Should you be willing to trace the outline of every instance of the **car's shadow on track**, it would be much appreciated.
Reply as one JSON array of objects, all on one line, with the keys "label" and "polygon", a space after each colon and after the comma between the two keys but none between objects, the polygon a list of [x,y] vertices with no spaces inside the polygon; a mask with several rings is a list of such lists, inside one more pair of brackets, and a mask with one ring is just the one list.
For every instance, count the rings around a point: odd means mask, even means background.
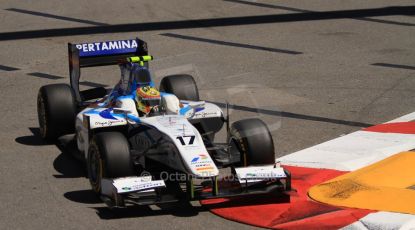
[{"label": "car's shadow on track", "polygon": [[205,212],[211,209],[226,208],[266,204],[277,203],[290,203],[290,196],[288,195],[271,196],[267,195],[254,195],[250,196],[236,197],[218,201],[206,202],[202,205],[193,206],[190,202],[186,201],[175,203],[157,205],[157,211],[148,206],[137,206],[120,209],[110,209],[106,207],[93,208],[97,211],[97,215],[102,219],[114,219],[129,218],[164,215],[171,215],[179,217],[185,217],[196,216],[201,212]]},{"label": "car's shadow on track", "polygon": [[56,178],[72,178],[87,177],[87,175],[83,162],[80,162],[69,154],[69,153],[62,152],[61,154],[56,157],[53,163],[53,165],[56,171],[60,173],[61,174],[58,174],[52,175]]},{"label": "car's shadow on track", "polygon": [[179,202],[181,203],[176,203],[159,205],[155,205],[154,208],[147,206],[135,206],[126,208],[116,209],[110,209],[107,207],[99,207],[93,208],[97,211],[97,215],[102,219],[107,219],[105,220],[114,219],[132,218],[141,217],[169,215],[180,217],[188,217],[195,216],[202,212],[208,211],[205,207],[201,206],[193,206],[188,202]]},{"label": "car's shadow on track", "polygon": [[148,206],[133,206],[126,208],[117,208],[111,209],[106,206],[92,190],[88,189],[86,190],[72,191],[64,194],[65,198],[71,201],[84,204],[102,204],[102,207],[90,207],[96,210],[97,215],[102,219],[115,219],[130,218],[150,216],[169,215],[180,217],[185,217],[196,216],[200,212],[209,210],[202,206],[193,206],[190,202],[186,201],[171,203],[153,205],[152,207]]},{"label": "car's shadow on track", "polygon": [[98,204],[103,203],[95,193],[90,189],[85,189],[87,190],[82,190],[76,191],[66,192],[63,196],[67,199],[74,202],[86,204]]},{"label": "car's shadow on track", "polygon": [[23,136],[15,138],[15,141],[20,144],[32,146],[53,145],[52,144],[54,143],[49,143],[43,140],[40,135],[40,129],[38,128],[30,127],[29,129],[33,135]]},{"label": "car's shadow on track", "polygon": [[[205,212],[211,209],[226,208],[266,204],[277,203],[290,203],[290,196],[288,195],[271,196],[267,195],[253,195],[249,196],[237,197],[218,201],[206,202],[202,205],[197,204],[195,205],[188,201],[183,201],[172,203],[160,204],[149,206],[132,206],[125,208],[119,208],[111,209],[104,205],[101,207],[90,207],[96,210],[97,215],[102,219],[117,219],[130,218],[154,216],[170,215],[178,217],[189,217],[198,215],[201,212]],[[64,197],[71,201],[86,204],[104,204],[92,190],[80,190],[78,191],[65,192]]]},{"label": "car's shadow on track", "polygon": [[39,128],[32,127],[28,128],[32,134],[32,135],[18,137],[14,140],[20,144],[32,146],[55,145],[62,153],[54,160],[53,165],[56,171],[61,173],[53,177],[60,178],[71,178],[86,177],[86,171],[83,162],[75,157],[80,155],[78,154],[76,148],[76,142],[73,135],[69,135],[63,136],[54,142],[47,142],[41,138]]},{"label": "car's shadow on track", "polygon": [[62,173],[59,175],[54,175],[54,177],[59,178],[70,178],[87,177],[85,162],[81,160],[80,154],[77,149],[76,142],[74,135],[68,135],[60,137],[57,141],[56,145],[62,153],[54,160],[53,165],[57,172]]}]

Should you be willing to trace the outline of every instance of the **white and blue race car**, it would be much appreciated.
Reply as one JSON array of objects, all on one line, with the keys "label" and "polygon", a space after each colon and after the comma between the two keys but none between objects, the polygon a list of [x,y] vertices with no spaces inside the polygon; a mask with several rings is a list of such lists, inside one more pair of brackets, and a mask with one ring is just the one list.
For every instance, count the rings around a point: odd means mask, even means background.
[{"label": "white and blue race car", "polygon": [[[291,190],[291,180],[289,172],[275,162],[274,146],[272,137],[265,123],[258,119],[246,119],[229,124],[229,119],[217,105],[200,100],[197,86],[191,75],[174,75],[163,77],[158,92],[148,69],[148,63],[153,57],[148,55],[147,43],[137,38],[130,40],[99,42],[79,44],[68,44],[70,76],[71,85],[57,84],[42,86],[39,91],[37,103],[41,137],[51,142],[66,134],[75,134],[78,156],[86,162],[89,180],[94,191],[99,194],[103,201],[110,207],[124,207],[131,204],[141,205],[177,201],[183,199],[191,200],[265,193],[278,194]],[[100,87],[81,91],[79,87],[81,68],[104,65],[119,65],[121,72],[120,82],[111,90]],[[214,143],[215,134],[223,128],[226,123],[227,143]],[[231,175],[221,178],[219,168],[231,167]]]}]

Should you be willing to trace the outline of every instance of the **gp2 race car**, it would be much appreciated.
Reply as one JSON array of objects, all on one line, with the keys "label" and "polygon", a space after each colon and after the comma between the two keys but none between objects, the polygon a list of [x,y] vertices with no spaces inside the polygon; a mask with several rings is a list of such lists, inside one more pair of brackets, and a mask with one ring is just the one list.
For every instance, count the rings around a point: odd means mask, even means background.
[{"label": "gp2 race car", "polygon": [[[228,108],[226,115],[217,105],[200,100],[197,86],[191,75],[171,75],[163,78],[157,91],[148,68],[149,63],[153,58],[148,54],[146,42],[137,38],[130,40],[86,43],[82,44],[68,44],[69,55],[70,85],[64,84],[45,85],[40,88],[37,100],[38,116],[41,136],[46,140],[53,141],[66,134],[71,134],[75,137],[79,156],[86,162],[89,180],[92,188],[109,207],[124,207],[132,205],[144,205],[185,200],[193,200],[254,194],[275,194],[279,195],[291,190],[291,180],[290,173],[275,162],[273,139],[265,123],[258,119],[249,119],[237,121],[230,125],[228,113]],[[80,71],[83,67],[105,66],[103,65],[118,65],[122,71],[119,83],[112,90],[99,87],[81,91],[79,87]],[[215,134],[223,128],[226,123],[227,143],[214,143]],[[220,178],[219,168],[231,168],[231,173]]]}]

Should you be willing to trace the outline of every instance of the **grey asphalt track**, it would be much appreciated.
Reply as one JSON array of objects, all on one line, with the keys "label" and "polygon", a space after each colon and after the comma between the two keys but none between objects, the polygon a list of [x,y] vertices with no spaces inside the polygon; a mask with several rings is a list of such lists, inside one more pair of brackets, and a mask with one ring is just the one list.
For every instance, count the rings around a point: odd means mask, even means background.
[{"label": "grey asphalt track", "polygon": [[[196,207],[182,206],[156,206],[111,212],[91,193],[82,165],[55,145],[47,144],[38,138],[36,99],[38,88],[46,84],[68,82],[67,43],[123,39],[139,37],[148,42],[150,53],[156,57],[150,66],[158,83],[165,74],[190,73],[195,76],[203,99],[223,105],[227,101],[232,104],[231,119],[236,120],[248,117],[260,117],[270,126],[277,146],[277,155],[281,156],[325,141],[414,111],[415,97],[415,5],[413,0],[322,1],[293,0],[289,1],[198,0],[126,1],[59,1],[41,0],[34,2],[3,0],[0,4],[0,91],[1,103],[0,130],[0,205],[0,229],[251,229],[252,227],[223,219],[208,212],[196,202],[191,203]],[[115,84],[119,75],[117,66],[82,70],[84,88],[100,84],[109,86]],[[223,132],[217,137],[223,139]]]}]

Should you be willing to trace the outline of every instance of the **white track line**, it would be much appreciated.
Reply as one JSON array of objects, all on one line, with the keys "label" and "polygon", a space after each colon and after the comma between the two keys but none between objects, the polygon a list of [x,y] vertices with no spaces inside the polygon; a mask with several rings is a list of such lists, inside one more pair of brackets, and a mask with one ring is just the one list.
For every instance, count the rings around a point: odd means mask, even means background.
[{"label": "white track line", "polygon": [[387,122],[386,123],[404,122],[407,122],[415,120],[415,112],[408,114],[395,119]]},{"label": "white track line", "polygon": [[[288,155],[278,158],[277,161],[281,161],[282,164],[314,168],[319,168],[332,169],[344,171],[352,171],[369,165],[400,152],[415,149],[415,134],[383,133],[364,131],[360,130],[352,133],[311,147],[303,150],[298,151]],[[414,112],[389,121],[385,123],[402,122],[406,122],[415,120],[415,112]]]},{"label": "white track line", "polygon": [[287,155],[277,159],[283,164],[288,165],[315,168],[333,169],[343,171],[353,171],[369,165],[400,152],[410,150],[415,148],[415,134],[380,133],[365,131],[358,131],[353,133],[334,139],[312,147]]}]

